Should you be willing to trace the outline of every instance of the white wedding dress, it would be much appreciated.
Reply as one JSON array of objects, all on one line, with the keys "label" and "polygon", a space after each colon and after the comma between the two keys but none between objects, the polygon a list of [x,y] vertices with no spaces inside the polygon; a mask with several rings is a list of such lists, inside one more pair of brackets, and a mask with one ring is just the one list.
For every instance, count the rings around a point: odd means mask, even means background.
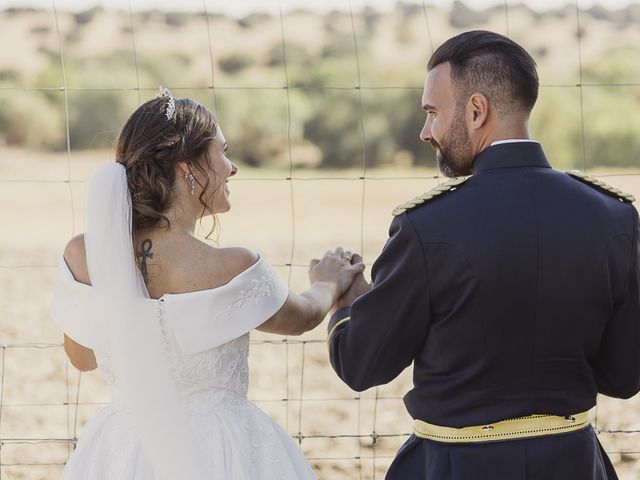
[{"label": "white wedding dress", "polygon": [[[221,288],[178,295],[166,295],[157,301],[157,327],[163,339],[173,378],[184,396],[198,445],[206,455],[211,479],[247,480],[304,479],[315,478],[301,451],[285,431],[247,399],[248,378],[249,331],[263,322],[286,300],[287,288],[282,285],[265,262],[261,260]],[[113,388],[113,404],[102,409],[85,427],[77,447],[66,466],[62,479],[67,480],[155,480],[154,472],[127,415],[118,405],[117,379],[113,376],[108,355],[95,351],[99,369]],[[63,259],[55,291],[52,315],[65,331],[73,331],[69,323],[86,321],[85,314],[91,311],[91,287],[76,282]]]},{"label": "white wedding dress", "polygon": [[[312,470],[292,438],[270,418],[247,399],[248,379],[249,332],[274,314],[286,301],[288,290],[265,261],[260,257],[255,264],[221,287],[182,294],[167,294],[157,300],[149,298],[144,299],[144,312],[151,312],[147,336],[157,336],[173,382],[184,403],[184,412],[205,473],[198,477],[219,480],[300,480],[315,479]],[[191,480],[195,475],[174,473],[182,471],[180,465],[170,474],[159,470],[166,458],[159,458],[155,465],[145,450],[132,415],[121,396],[125,391],[113,366],[109,345],[100,336],[106,333],[94,320],[97,304],[97,289],[80,283],[75,280],[65,261],[61,259],[51,307],[51,316],[65,333],[79,343],[94,349],[99,369],[112,387],[113,402],[104,408],[85,426],[76,449],[65,466],[62,480]],[[89,247],[87,253],[88,266],[92,265]],[[148,402],[151,410],[154,402]]]}]

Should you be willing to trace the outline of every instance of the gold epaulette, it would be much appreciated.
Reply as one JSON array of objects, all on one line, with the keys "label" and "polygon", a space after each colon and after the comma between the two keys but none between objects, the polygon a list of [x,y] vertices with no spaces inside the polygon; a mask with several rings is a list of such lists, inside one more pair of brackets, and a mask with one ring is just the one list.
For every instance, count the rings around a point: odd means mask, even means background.
[{"label": "gold epaulette", "polygon": [[636,200],[633,195],[626,193],[592,176],[577,170],[571,170],[566,173],[586,184],[591,186],[604,193],[619,199],[620,200],[627,203],[632,203]]},{"label": "gold epaulette", "polygon": [[456,189],[460,185],[469,179],[471,177],[457,177],[459,178],[454,178],[442,184],[438,185],[434,188],[395,208],[392,213],[393,216],[398,216],[428,201],[440,196],[445,193]]}]

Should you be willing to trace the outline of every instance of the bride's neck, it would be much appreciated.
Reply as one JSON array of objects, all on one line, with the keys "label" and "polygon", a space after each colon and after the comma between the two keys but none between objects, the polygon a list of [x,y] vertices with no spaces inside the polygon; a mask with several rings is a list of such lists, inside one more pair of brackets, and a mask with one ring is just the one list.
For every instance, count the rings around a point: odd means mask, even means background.
[{"label": "bride's neck", "polygon": [[184,234],[192,236],[195,236],[196,225],[199,218],[197,214],[184,211],[181,207],[172,207],[165,214],[170,223],[166,231],[175,234]]}]

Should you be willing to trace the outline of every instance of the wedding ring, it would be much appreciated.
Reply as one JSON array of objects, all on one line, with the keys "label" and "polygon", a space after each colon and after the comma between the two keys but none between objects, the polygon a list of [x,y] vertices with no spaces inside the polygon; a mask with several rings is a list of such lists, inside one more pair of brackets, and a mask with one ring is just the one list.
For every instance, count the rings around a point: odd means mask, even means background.
[{"label": "wedding ring", "polygon": [[352,257],[352,253],[348,251],[347,251],[343,253],[342,257],[349,262],[351,262]]}]

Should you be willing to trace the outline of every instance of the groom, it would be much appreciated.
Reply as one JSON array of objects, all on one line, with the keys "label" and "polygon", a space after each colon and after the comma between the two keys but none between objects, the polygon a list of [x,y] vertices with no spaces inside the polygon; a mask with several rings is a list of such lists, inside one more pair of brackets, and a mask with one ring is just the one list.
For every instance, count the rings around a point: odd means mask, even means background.
[{"label": "groom", "polygon": [[420,135],[435,148],[440,171],[453,179],[395,209],[388,242],[372,269],[372,286],[359,278],[337,305],[330,322],[328,342],[332,366],[343,381],[358,392],[391,381],[413,362],[414,387],[405,397],[405,406],[414,420],[414,433],[399,451],[385,478],[395,480],[584,480],[618,478],[590,425],[587,412],[596,404],[596,394],[628,399],[640,390],[640,271],[638,259],[638,214],[631,204],[633,197],[579,172],[563,173],[552,169],[540,144],[529,138],[528,121],[538,94],[538,77],[533,59],[520,45],[499,34],[473,30],[450,39],[437,49],[430,60],[421,103],[427,119]]}]

